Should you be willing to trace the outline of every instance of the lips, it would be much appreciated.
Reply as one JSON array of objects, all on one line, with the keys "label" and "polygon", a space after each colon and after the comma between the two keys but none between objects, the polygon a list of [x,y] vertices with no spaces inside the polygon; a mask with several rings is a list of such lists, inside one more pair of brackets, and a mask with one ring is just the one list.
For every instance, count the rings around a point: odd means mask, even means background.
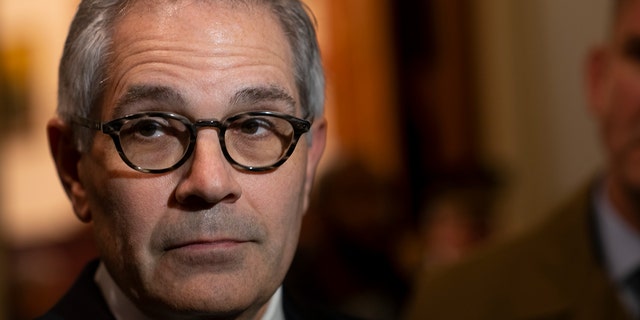
[{"label": "lips", "polygon": [[164,248],[162,256],[164,261],[168,261],[170,264],[178,266],[184,271],[191,270],[211,270],[213,269],[218,271],[229,270],[235,270],[243,265],[251,247],[248,245],[256,243],[255,242],[243,239],[231,238],[218,238],[214,239],[198,239],[178,241],[168,243]]},{"label": "lips", "polygon": [[220,249],[229,248],[246,243],[251,242],[248,240],[229,238],[221,238],[223,239],[205,240],[197,240],[181,241],[174,244],[169,244],[165,249],[165,251],[177,250],[178,249],[191,249],[195,250],[202,249],[204,250],[209,249]]}]

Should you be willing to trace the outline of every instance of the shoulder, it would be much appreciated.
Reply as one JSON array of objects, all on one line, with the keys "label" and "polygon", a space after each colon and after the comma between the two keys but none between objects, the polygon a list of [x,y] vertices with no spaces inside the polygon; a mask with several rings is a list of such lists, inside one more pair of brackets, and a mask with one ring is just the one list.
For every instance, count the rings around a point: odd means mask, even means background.
[{"label": "shoulder", "polygon": [[445,269],[426,272],[418,280],[413,300],[410,304],[409,312],[412,318],[453,319],[483,319],[512,318],[524,315],[537,316],[559,312],[567,307],[573,293],[586,276],[599,268],[595,259],[590,238],[589,221],[590,200],[589,193],[586,189],[579,192],[556,210],[542,223],[531,229],[510,238],[488,246],[458,264]]},{"label": "shoulder", "polygon": [[38,319],[45,320],[104,319],[114,319],[99,289],[93,279],[96,270],[99,264],[99,260],[94,260],[87,265],[71,287],[52,309]]}]

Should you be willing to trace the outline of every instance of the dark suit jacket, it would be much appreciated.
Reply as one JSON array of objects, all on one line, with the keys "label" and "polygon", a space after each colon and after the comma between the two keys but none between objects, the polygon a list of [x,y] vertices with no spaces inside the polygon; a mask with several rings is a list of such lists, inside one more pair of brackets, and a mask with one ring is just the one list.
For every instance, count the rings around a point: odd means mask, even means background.
[{"label": "dark suit jacket", "polygon": [[596,230],[593,226],[593,209],[590,188],[585,188],[569,202],[563,206],[543,224],[515,239],[487,249],[456,266],[444,271],[427,274],[420,280],[416,293],[408,311],[408,319],[463,319],[467,320],[480,319],[494,320],[511,319],[629,319],[618,300],[617,295],[607,278],[600,261]]},{"label": "dark suit jacket", "polygon": [[[84,269],[81,274],[71,288],[55,306],[50,311],[37,319],[44,320],[115,320],[94,280],[94,275],[99,264],[98,259],[89,263]],[[323,310],[303,308],[292,302],[285,289],[283,295],[283,306],[286,320],[323,320],[327,319],[346,320],[350,318]]]}]

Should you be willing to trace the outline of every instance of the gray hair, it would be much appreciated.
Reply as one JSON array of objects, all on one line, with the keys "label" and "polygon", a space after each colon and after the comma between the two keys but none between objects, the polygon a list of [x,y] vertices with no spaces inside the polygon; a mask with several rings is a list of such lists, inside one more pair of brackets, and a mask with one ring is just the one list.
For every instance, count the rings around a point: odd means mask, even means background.
[{"label": "gray hair", "polygon": [[[59,68],[59,81],[57,114],[67,123],[71,123],[71,117],[76,116],[88,117],[97,115],[99,105],[102,101],[107,80],[107,72],[112,45],[112,32],[116,19],[125,14],[126,7],[135,0],[82,0],[69,30]],[[325,80],[315,28],[315,21],[313,15],[306,5],[299,0],[255,0],[247,2],[264,5],[269,8],[280,23],[294,55],[294,68],[297,89],[300,97],[300,103],[307,118],[312,119],[323,114]],[[73,125],[74,137],[80,150],[87,148],[91,142],[94,133],[78,130],[85,129]],[[239,0],[225,0],[235,2]]]}]

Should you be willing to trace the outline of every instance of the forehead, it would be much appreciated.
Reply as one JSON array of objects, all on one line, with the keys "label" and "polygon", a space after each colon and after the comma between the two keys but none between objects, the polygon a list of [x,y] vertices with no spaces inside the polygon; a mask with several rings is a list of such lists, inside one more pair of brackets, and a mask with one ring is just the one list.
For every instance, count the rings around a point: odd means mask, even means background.
[{"label": "forehead", "polygon": [[[181,91],[187,86],[200,92],[209,91],[222,91],[220,85],[228,80],[239,82],[256,82],[248,85],[275,86],[291,89],[289,93],[296,98],[292,50],[277,17],[263,4],[258,4],[254,1],[156,0],[138,0],[130,4],[114,24],[112,52],[109,79],[111,89],[107,89],[107,100],[111,97],[116,100],[128,91],[131,86],[148,85],[172,86]],[[155,81],[161,83],[147,83]]]},{"label": "forehead", "polygon": [[627,36],[631,33],[640,34],[640,0],[621,0],[616,3],[616,8],[617,12],[615,14],[615,29],[617,36]]},{"label": "forehead", "polygon": [[[184,26],[183,30],[188,28],[192,25],[197,25],[201,23],[206,23],[219,26],[231,22],[236,23],[245,19],[251,20],[251,17],[262,16],[269,19],[275,18],[269,11],[267,4],[257,1],[221,0],[130,0],[125,6],[115,23],[116,27],[124,23],[129,23],[133,20],[148,25],[160,26],[169,24],[176,25],[171,22],[179,21],[179,25]],[[188,19],[184,19],[185,15],[189,15]],[[127,24],[128,28],[132,24]]]},{"label": "forehead", "polygon": [[289,44],[276,17],[265,3],[257,1],[219,0],[134,0],[127,5],[121,16],[114,21],[114,41],[116,48],[118,44],[126,45],[128,41],[138,41],[153,38],[161,38],[168,41],[177,40],[200,40],[202,45],[221,45],[233,42],[237,45],[243,45],[238,41],[244,39],[246,43],[252,43],[259,39],[269,39],[271,48],[285,47],[289,49]]}]

